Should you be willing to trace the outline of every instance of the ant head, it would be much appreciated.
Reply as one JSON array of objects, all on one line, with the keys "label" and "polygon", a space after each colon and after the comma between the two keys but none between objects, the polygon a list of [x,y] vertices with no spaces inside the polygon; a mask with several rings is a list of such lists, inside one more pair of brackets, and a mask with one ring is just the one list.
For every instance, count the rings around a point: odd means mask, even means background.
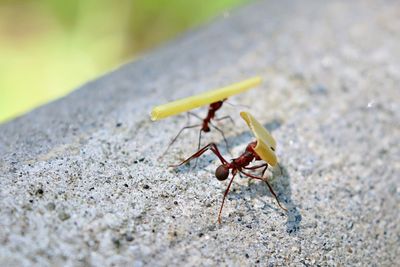
[{"label": "ant head", "polygon": [[226,164],[222,164],[224,165],[221,165],[216,169],[215,174],[216,178],[220,181],[226,180],[228,178],[229,174],[229,169],[227,165]]}]

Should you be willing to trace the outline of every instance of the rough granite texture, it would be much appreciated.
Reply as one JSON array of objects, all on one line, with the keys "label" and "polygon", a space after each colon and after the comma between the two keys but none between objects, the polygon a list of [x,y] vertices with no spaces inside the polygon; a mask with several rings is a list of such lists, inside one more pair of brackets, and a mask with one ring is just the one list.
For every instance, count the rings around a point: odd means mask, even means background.
[{"label": "rough granite texture", "polygon": [[[226,266],[394,266],[400,262],[400,146],[400,1],[266,1],[253,3],[160,48],[138,60],[86,85],[64,98],[37,109],[22,117],[0,126],[0,266]],[[272,132],[278,143],[277,152],[283,172],[273,171],[268,173],[280,199],[290,209],[287,214],[280,209],[264,184],[237,177],[223,211],[223,224],[217,224],[217,214],[227,182],[220,182],[212,175],[219,162],[210,153],[202,157],[196,169],[185,167],[175,170],[167,167],[194,153],[196,146],[198,130],[187,131],[163,159],[157,159],[176,133],[186,122],[185,114],[152,123],[148,115],[152,106],[247,78],[257,74],[265,78],[262,86],[231,99],[232,103],[244,105]],[[253,138],[238,114],[243,106],[225,105],[218,115],[230,114],[236,121],[234,126],[228,121],[219,123],[226,135],[236,157]],[[204,135],[203,145],[215,140],[229,159],[221,135],[215,131]]]}]

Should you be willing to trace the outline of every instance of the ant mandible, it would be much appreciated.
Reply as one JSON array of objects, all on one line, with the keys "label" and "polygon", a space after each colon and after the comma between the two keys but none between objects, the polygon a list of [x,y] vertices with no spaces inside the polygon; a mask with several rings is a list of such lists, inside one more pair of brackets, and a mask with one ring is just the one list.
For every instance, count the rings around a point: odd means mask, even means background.
[{"label": "ant mandible", "polygon": [[[249,143],[243,153],[239,157],[232,159],[230,163],[222,156],[216,144],[215,143],[211,143],[202,148],[187,159],[176,165],[170,165],[170,167],[178,167],[190,161],[199,157],[207,151],[210,150],[219,158],[221,165],[216,168],[215,177],[220,181],[226,180],[229,176],[229,172],[231,172],[232,176],[225,191],[218,216],[218,222],[221,223],[221,216],[226,197],[229,191],[236,174],[239,173],[244,175],[251,179],[264,181],[267,185],[271,193],[276,200],[280,208],[286,211],[288,210],[282,206],[276,194],[266,178],[263,177],[265,172],[269,166],[268,162],[262,163],[264,164],[249,167],[250,163],[254,161],[269,161],[271,165],[275,165],[277,163],[275,154],[274,153],[274,144],[266,148],[266,143],[272,143],[267,141],[274,140],[265,129],[261,129],[258,122],[247,112],[241,112],[242,118],[246,120],[253,132],[256,136],[257,140]],[[261,168],[264,168],[261,176],[256,176],[243,170],[256,170]]]}]

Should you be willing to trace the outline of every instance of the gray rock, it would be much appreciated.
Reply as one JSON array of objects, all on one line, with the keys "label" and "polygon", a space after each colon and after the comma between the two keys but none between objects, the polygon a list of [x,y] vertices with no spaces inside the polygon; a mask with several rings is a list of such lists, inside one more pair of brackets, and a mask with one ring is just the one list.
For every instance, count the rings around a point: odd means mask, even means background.
[{"label": "gray rock", "polygon": [[[0,266],[105,266],[116,265],[153,266],[192,265],[267,266],[293,265],[392,266],[399,262],[400,149],[398,143],[400,132],[400,21],[398,1],[265,1],[255,3],[188,34],[97,80],[93,81],[66,97],[37,109],[0,127]],[[217,225],[217,214],[227,182],[218,182],[212,174],[219,162],[212,155],[202,156],[195,171],[185,167],[175,170],[167,167],[194,153],[198,131],[187,131],[163,159],[157,159],[187,118],[183,115],[151,123],[148,114],[152,106],[247,78],[257,74],[266,80],[261,87],[232,98],[231,102],[249,106],[254,116],[271,129],[278,143],[277,152],[283,170],[270,172],[272,184],[289,213],[281,211],[264,184],[237,177],[223,211],[223,224]],[[244,107],[226,105],[217,115],[232,115],[237,123],[221,123],[235,156],[253,138],[237,113]],[[224,155],[229,158],[218,132],[204,134],[204,144],[213,140],[220,145]],[[203,116],[205,109],[197,111]]]}]

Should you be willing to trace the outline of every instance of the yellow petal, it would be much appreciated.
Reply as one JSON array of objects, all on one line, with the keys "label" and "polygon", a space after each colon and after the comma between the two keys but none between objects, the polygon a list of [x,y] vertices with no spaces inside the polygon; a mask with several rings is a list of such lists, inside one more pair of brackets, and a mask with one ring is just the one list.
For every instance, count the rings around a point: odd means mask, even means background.
[{"label": "yellow petal", "polygon": [[151,112],[151,118],[153,121],[161,119],[184,112],[225,99],[229,97],[243,92],[247,90],[260,84],[262,80],[261,78],[257,76],[240,82],[229,85],[229,86],[213,90],[197,95],[170,102],[166,104],[155,107]]},{"label": "yellow petal", "polygon": [[251,130],[257,141],[257,144],[254,150],[260,157],[262,159],[268,163],[272,166],[275,166],[277,163],[277,158],[274,150],[276,150],[276,142],[270,133],[248,112],[241,112],[240,115],[244,119]]}]

